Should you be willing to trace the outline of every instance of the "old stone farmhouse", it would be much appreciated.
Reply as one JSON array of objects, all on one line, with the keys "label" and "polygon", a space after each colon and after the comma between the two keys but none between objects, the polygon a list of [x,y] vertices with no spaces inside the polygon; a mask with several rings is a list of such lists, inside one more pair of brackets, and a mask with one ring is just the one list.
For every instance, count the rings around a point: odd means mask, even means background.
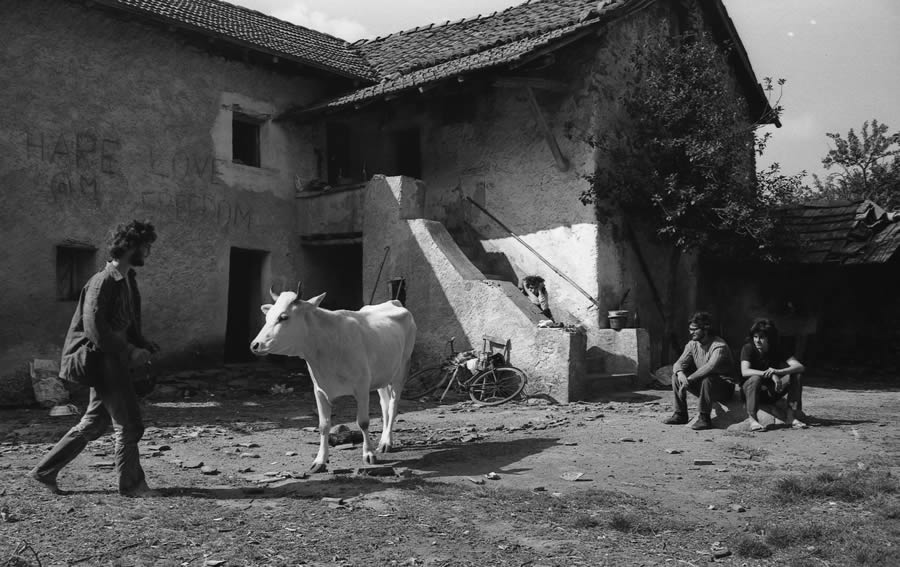
[{"label": "old stone farmhouse", "polygon": [[[684,258],[680,284],[670,286],[662,269],[652,288],[637,263],[665,264],[667,249],[639,234],[640,258],[614,215],[601,218],[578,200],[597,157],[584,139],[616,116],[618,92],[629,71],[621,55],[627,46],[664,22],[674,34],[696,21],[732,47],[733,89],[747,99],[748,117],[764,115],[768,105],[721,0],[535,0],[497,13],[413,29],[353,44],[217,0],[34,0],[0,3],[0,152],[0,203],[3,277],[0,303],[0,394],[5,402],[21,398],[28,385],[28,362],[57,358],[80,285],[106,260],[102,242],[112,224],[133,218],[153,219],[161,235],[146,269],[139,275],[145,300],[145,333],[162,344],[168,366],[194,366],[247,361],[249,339],[260,326],[259,304],[268,300],[268,288],[293,288],[302,279],[307,297],[327,290],[326,308],[355,308],[402,294],[421,329],[413,364],[436,360],[453,336],[459,348],[479,347],[484,334],[511,339],[513,362],[531,375],[530,389],[567,401],[582,396],[588,375],[642,374],[658,360],[662,318],[652,297],[653,289],[672,289],[679,321],[696,305],[696,259]],[[575,332],[537,327],[540,316],[516,288],[522,276],[544,276],[557,319],[581,328]],[[639,329],[609,330],[606,311],[623,308],[639,315]]]}]

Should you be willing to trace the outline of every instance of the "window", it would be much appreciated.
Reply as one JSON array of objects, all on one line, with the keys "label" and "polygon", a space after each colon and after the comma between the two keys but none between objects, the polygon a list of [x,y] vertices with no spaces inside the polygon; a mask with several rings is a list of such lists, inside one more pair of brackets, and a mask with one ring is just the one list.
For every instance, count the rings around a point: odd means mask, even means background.
[{"label": "window", "polygon": [[82,288],[93,274],[95,267],[95,260],[96,250],[88,247],[57,246],[56,253],[56,267],[57,299],[63,301],[74,301],[78,299]]},{"label": "window", "polygon": [[421,161],[420,132],[418,128],[411,128],[398,131],[393,134],[393,141],[395,160],[395,174],[409,176],[417,179],[421,179],[422,173]]},{"label": "window", "polygon": [[232,126],[232,161],[235,163],[255,167],[260,167],[260,122],[253,118],[236,112],[233,116]]}]

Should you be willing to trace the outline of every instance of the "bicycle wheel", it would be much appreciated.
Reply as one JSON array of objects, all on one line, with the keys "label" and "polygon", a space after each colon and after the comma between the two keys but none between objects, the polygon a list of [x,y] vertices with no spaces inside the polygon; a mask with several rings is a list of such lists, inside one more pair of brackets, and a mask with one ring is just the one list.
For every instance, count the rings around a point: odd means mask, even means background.
[{"label": "bicycle wheel", "polygon": [[469,386],[469,394],[471,399],[484,405],[498,405],[513,399],[523,391],[527,378],[524,372],[514,367],[499,367],[485,370],[474,379]]},{"label": "bicycle wheel", "polygon": [[407,400],[416,400],[428,395],[438,389],[445,381],[446,375],[444,367],[439,365],[439,366],[426,367],[410,375],[405,382],[401,394],[401,398]]}]

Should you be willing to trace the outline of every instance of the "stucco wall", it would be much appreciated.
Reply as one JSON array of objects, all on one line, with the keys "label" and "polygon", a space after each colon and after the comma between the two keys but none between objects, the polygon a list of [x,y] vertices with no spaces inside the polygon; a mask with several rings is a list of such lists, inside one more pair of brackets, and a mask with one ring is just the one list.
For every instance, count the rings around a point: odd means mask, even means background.
[{"label": "stucco wall", "polygon": [[[58,0],[35,0],[27,3],[5,2],[0,5],[0,83],[0,151],[5,158],[0,163],[0,263],[5,267],[0,302],[0,377],[20,376],[30,358],[56,358],[75,303],[56,300],[55,246],[73,241],[97,247],[96,268],[105,263],[104,240],[110,226],[135,217],[154,221],[160,236],[140,277],[144,306],[145,334],[160,343],[170,361],[197,362],[221,360],[227,313],[228,267],[231,246],[270,252],[264,282],[272,278],[294,281],[296,246],[293,230],[295,180],[316,177],[313,135],[307,128],[268,120],[279,111],[317,96],[323,86],[317,80],[294,78],[208,54],[163,28],[117,19],[101,10]],[[261,168],[231,163],[231,118],[234,110],[260,117]]]},{"label": "stucco wall", "polygon": [[[389,299],[384,281],[396,277],[405,278],[407,283],[406,305],[416,318],[419,330],[413,360],[413,369],[437,363],[447,354],[447,341],[454,336],[456,350],[482,349],[482,336],[489,335],[511,342],[510,362],[529,374],[528,395],[547,394],[563,402],[578,399],[584,375],[584,334],[566,332],[560,329],[541,329],[536,326],[539,316],[513,284],[486,279],[461,251],[442,223],[422,218],[428,190],[423,182],[408,178],[375,176],[366,187],[363,254],[365,289],[376,288],[375,303]],[[381,275],[381,285],[375,285],[386,246],[391,248]]]}]

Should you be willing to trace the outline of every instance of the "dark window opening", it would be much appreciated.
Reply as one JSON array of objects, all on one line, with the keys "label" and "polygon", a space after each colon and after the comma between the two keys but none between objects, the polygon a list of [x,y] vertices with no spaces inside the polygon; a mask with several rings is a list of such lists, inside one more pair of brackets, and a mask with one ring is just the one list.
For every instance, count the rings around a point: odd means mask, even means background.
[{"label": "dark window opening", "polygon": [[398,131],[393,134],[393,142],[395,157],[396,174],[421,179],[422,175],[420,138],[420,131],[418,127]]},{"label": "dark window opening", "polygon": [[344,123],[329,123],[326,130],[327,142],[328,178],[328,184],[334,186],[345,185],[367,181],[367,173],[365,164],[358,141],[359,136],[352,132],[350,126]]},{"label": "dark window opening", "polygon": [[232,162],[240,164],[255,167],[261,167],[260,156],[260,123],[252,118],[238,114],[234,114],[233,118],[232,139]]},{"label": "dark window opening", "polygon": [[56,253],[56,275],[57,299],[63,301],[76,301],[79,297],[81,290],[93,274],[95,267],[96,250],[92,248],[65,246],[57,246]]}]

